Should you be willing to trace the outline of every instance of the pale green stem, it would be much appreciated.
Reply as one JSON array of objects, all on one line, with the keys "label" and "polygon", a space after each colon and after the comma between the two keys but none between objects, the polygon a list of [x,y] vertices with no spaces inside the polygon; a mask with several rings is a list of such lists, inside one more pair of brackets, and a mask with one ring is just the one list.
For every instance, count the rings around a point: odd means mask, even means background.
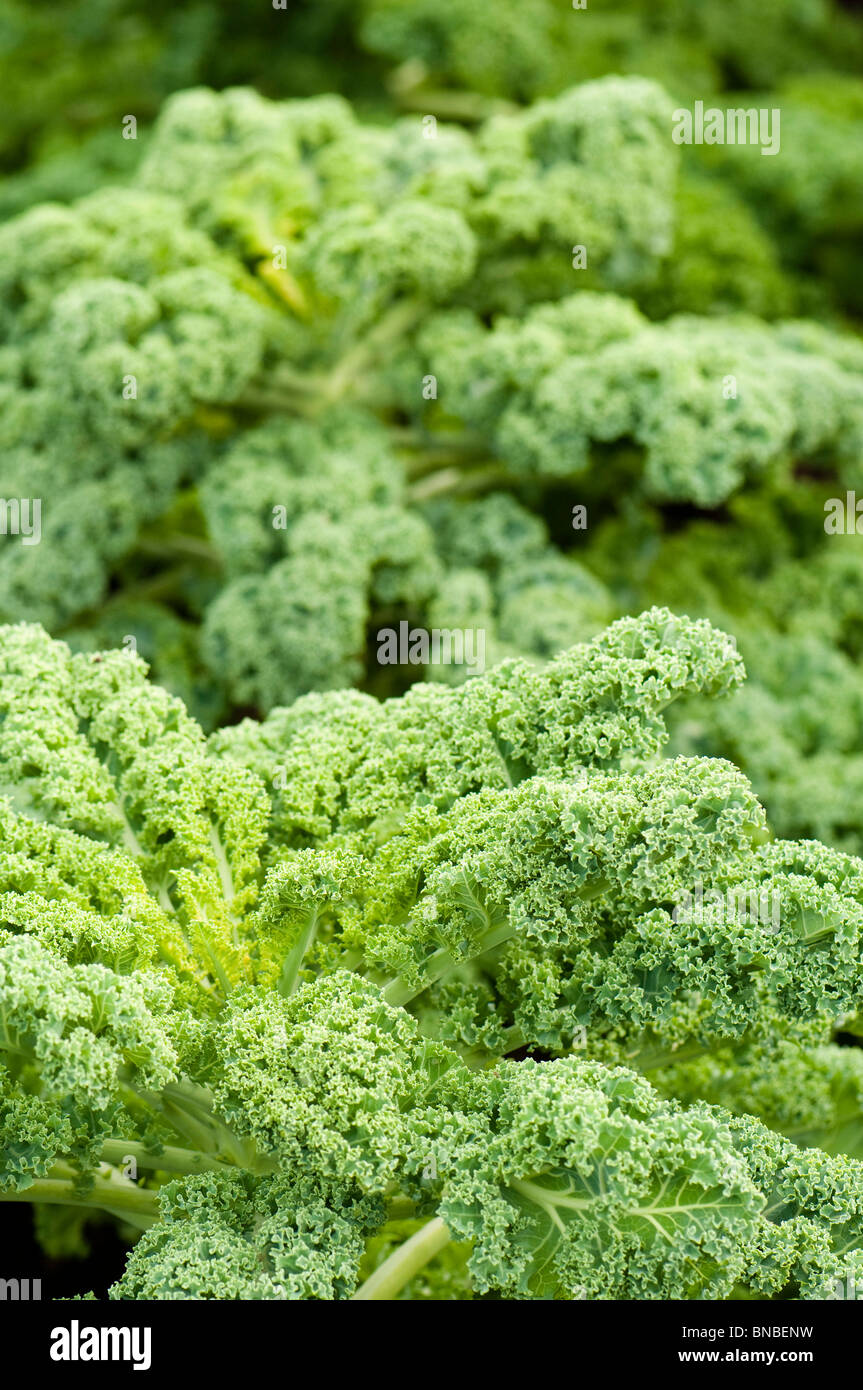
[{"label": "pale green stem", "polygon": [[626,1064],[643,1072],[651,1072],[683,1062],[689,1061],[726,1048],[737,1048],[744,1044],[745,1038],[730,1038],[703,1042],[692,1039],[675,1047],[656,1045],[647,1047],[626,1056]]},{"label": "pale green stem", "polygon": [[[382,991],[386,1002],[396,1007],[409,1002],[431,985],[465,962],[455,959],[447,948],[441,947],[428,958],[422,968],[422,982],[418,985],[410,985],[400,978],[393,979]],[[482,936],[478,950],[472,954],[472,959],[504,943],[514,935],[515,928],[509,920],[496,923]]]},{"label": "pale green stem", "polygon": [[74,1179],[46,1177],[36,1179],[29,1187],[20,1190],[0,1192],[0,1202],[11,1201],[45,1204],[80,1206],[99,1209],[122,1218],[140,1229],[145,1229],[158,1218],[157,1192],[112,1180],[96,1179],[91,1189],[85,1193],[78,1190]]},{"label": "pale green stem", "polygon": [[296,987],[298,975],[304,959],[313,941],[318,928],[319,916],[318,907],[314,906],[309,912],[306,920],[293,945],[284,960],[277,988],[281,995],[288,997],[293,993]]},{"label": "pale green stem", "polygon": [[412,329],[423,318],[423,306],[411,300],[399,300],[387,311],[373,329],[367,331],[324,373],[317,371],[307,373],[288,367],[277,369],[268,390],[258,389],[244,393],[239,403],[255,409],[291,409],[300,414],[315,416],[349,393],[362,398],[362,380],[383,350]]},{"label": "pale green stem", "polygon": [[152,1150],[139,1141],[118,1139],[110,1139],[103,1144],[100,1156],[102,1161],[115,1165],[124,1164],[129,1158],[133,1159],[137,1166],[148,1170],[191,1174],[206,1171],[231,1171],[231,1165],[199,1152],[168,1145],[159,1152]]},{"label": "pale green stem", "polygon": [[484,1048],[478,1047],[462,1053],[460,1058],[469,1069],[478,1070],[487,1069],[512,1052],[526,1045],[530,1040],[515,1024],[503,1030],[504,1045],[500,1051],[492,1052]]},{"label": "pale green stem", "polygon": [[[441,947],[426,958],[421,967],[421,981],[417,984],[409,984],[401,977],[397,977],[387,983],[382,989],[383,999],[392,1006],[402,1006],[415,998],[427,988],[469,961],[474,961],[487,952],[507,942],[515,935],[516,927],[509,918],[494,917],[480,938],[476,948],[468,958],[456,959],[447,948]],[[589,883],[579,891],[578,897],[582,901],[589,902],[604,894],[609,886],[608,880],[598,879]]]},{"label": "pale green stem", "polygon": [[256,1159],[251,1146],[240,1139],[214,1114],[212,1094],[205,1088],[186,1080],[166,1085],[159,1093],[130,1087],[136,1097],[165,1119],[179,1135],[196,1149],[213,1159],[220,1155],[239,1167],[253,1167]]},{"label": "pale green stem", "polygon": [[433,1219],[389,1256],[383,1263],[363,1284],[353,1296],[353,1301],[392,1300],[416,1274],[450,1242],[452,1236],[443,1220],[438,1217]]},{"label": "pale green stem", "polygon": [[333,403],[346,393],[353,379],[368,369],[380,349],[387,346],[415,326],[423,316],[423,308],[413,300],[399,301],[386,312],[374,328],[367,332],[364,337],[354,344],[336,365],[330,376],[325,398],[327,403]]}]

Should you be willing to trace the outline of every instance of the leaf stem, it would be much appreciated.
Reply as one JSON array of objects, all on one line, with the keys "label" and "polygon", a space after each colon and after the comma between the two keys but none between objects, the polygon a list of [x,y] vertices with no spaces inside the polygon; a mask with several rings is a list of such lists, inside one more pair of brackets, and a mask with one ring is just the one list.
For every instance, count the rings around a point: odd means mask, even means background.
[{"label": "leaf stem", "polygon": [[482,935],[477,949],[466,959],[456,959],[447,947],[441,947],[430,955],[423,964],[421,982],[417,985],[409,984],[400,977],[393,979],[382,991],[385,1001],[394,1006],[401,1006],[411,1001],[432,984],[438,981],[460,966],[509,940],[515,934],[515,927],[507,917],[503,922],[497,921]]},{"label": "leaf stem", "polygon": [[277,987],[280,994],[287,998],[293,993],[296,987],[298,975],[304,959],[315,938],[319,921],[319,911],[316,903],[309,911],[305,921],[283,963]]},{"label": "leaf stem", "polygon": [[103,1162],[119,1165],[131,1157],[139,1167],[149,1170],[190,1174],[206,1171],[232,1171],[230,1165],[200,1152],[173,1146],[166,1146],[159,1153],[137,1140],[110,1139],[103,1144],[100,1155]]},{"label": "leaf stem", "polygon": [[441,1217],[435,1217],[394,1251],[362,1285],[353,1296],[352,1301],[377,1301],[392,1300],[418,1271],[422,1268],[450,1242],[451,1234]]},{"label": "leaf stem", "polygon": [[650,1072],[683,1062],[689,1061],[726,1048],[738,1048],[745,1042],[745,1038],[726,1038],[705,1042],[695,1039],[691,1039],[676,1046],[649,1045],[636,1052],[628,1053],[625,1058],[625,1064],[642,1072]]},{"label": "leaf stem", "polygon": [[10,1201],[91,1207],[103,1210],[127,1220],[144,1230],[158,1218],[158,1193],[150,1189],[140,1188],[129,1182],[97,1178],[88,1191],[79,1191],[75,1178],[49,1177],[35,1179],[29,1187],[12,1191],[0,1191],[0,1202]]}]

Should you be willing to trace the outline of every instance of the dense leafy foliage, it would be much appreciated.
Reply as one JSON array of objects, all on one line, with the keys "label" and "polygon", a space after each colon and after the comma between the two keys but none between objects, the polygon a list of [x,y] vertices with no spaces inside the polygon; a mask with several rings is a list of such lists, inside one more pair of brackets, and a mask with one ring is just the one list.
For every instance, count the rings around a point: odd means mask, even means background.
[{"label": "dense leafy foliage", "polygon": [[[752,776],[778,830],[859,848],[863,814],[858,756],[861,702],[854,623],[831,611],[855,567],[819,524],[824,497],[854,488],[863,426],[860,344],[843,323],[776,317],[827,304],[837,287],[797,250],[777,253],[711,148],[696,173],[668,138],[671,100],[654,81],[603,77],[522,111],[493,115],[475,131],[408,117],[369,126],[336,96],[273,103],[247,89],[185,92],[166,103],[126,188],[98,190],[68,207],[39,205],[8,222],[0,237],[7,492],[43,499],[41,545],[7,545],[0,559],[0,613],[8,620],[38,620],[82,649],[134,645],[209,728],[238,711],[264,712],[307,691],[359,684],[386,695],[412,674],[378,667],[373,636],[381,624],[406,620],[444,628],[482,626],[491,661],[516,653],[542,660],[618,615],[656,601],[712,617],[737,634],[752,671],[748,692],[723,715],[687,720],[681,748],[733,757]],[[819,697],[812,726],[789,696],[816,669],[848,690],[838,717]],[[574,498],[586,508],[586,531],[566,531]],[[572,268],[573,226],[588,251],[585,269]],[[813,595],[810,572],[823,572],[831,598]],[[761,187],[752,190],[758,207],[778,205]],[[752,617],[751,584],[767,594]],[[811,605],[831,610],[812,630]]]},{"label": "dense leafy foliage", "polygon": [[[722,700],[743,678],[734,644],[711,626],[654,609],[537,668],[513,659],[457,689],[427,684],[382,704],[360,694],[315,695],[207,739],[177,700],[148,682],[141,661],[126,653],[74,654],[32,624],[0,632],[4,924],[0,942],[3,1151],[0,1198],[112,1214],[142,1231],[112,1298],[331,1298],[395,1296],[450,1243],[441,1297],[821,1297],[860,1256],[863,1166],[845,1154],[800,1147],[801,1132],[854,1137],[861,1077],[824,1039],[862,1010],[863,862],[810,842],[768,842],[764,814],[742,773],[722,760],[658,757],[667,739],[661,711],[691,692]],[[684,904],[701,885],[736,904],[721,922]],[[815,1043],[818,1063],[789,1101],[784,1082]],[[746,907],[766,882],[779,907],[765,918]],[[779,1051],[767,1074],[756,1059],[766,1045]],[[522,1048],[529,1060],[497,1060]]]},{"label": "dense leafy foliage", "polygon": [[[76,0],[57,8],[0,0],[0,83],[9,107],[0,140],[0,1021],[0,1201],[33,1202],[40,1243],[53,1256],[85,1255],[95,1226],[113,1225],[132,1248],[110,1291],[115,1299],[815,1299],[863,1270],[863,612],[857,505],[863,452],[861,21],[833,0],[650,1],[574,9],[567,0],[305,0],[277,5]],[[781,112],[781,150],[673,142],[674,111],[695,101]],[[481,634],[479,663],[381,651],[382,632]]]}]

